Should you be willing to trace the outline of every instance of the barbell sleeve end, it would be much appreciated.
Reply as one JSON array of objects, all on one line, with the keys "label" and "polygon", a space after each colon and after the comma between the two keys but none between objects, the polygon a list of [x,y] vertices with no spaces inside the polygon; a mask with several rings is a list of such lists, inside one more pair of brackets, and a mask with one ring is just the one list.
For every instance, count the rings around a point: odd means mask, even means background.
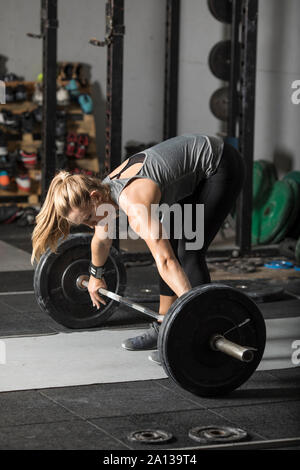
[{"label": "barbell sleeve end", "polygon": [[223,335],[214,335],[211,340],[210,343],[212,349],[221,352],[230,356],[243,362],[247,362],[248,363],[252,361],[254,357],[255,348],[244,346],[239,345],[226,339]]}]

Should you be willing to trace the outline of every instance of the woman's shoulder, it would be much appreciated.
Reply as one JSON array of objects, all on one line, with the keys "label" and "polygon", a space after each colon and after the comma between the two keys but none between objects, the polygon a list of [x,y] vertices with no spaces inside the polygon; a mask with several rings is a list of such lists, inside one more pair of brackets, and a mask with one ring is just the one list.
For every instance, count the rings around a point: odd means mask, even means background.
[{"label": "woman's shoulder", "polygon": [[123,190],[120,196],[119,201],[120,205],[128,206],[134,204],[140,204],[147,205],[159,203],[161,196],[161,191],[157,183],[149,178],[134,178],[129,181],[126,186]]}]

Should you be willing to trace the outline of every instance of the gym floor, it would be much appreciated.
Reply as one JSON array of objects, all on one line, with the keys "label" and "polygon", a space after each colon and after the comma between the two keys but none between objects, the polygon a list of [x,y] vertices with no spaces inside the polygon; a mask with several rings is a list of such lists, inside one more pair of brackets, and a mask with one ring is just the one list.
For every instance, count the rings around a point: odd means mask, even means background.
[{"label": "gym floor", "polygon": [[[71,386],[65,385],[68,381],[68,368],[64,369],[66,377],[55,377],[51,386],[42,387],[48,380],[48,361],[40,358],[37,382],[39,386],[31,385],[22,369],[26,370],[28,358],[25,350],[15,357],[14,350],[19,344],[23,346],[26,340],[44,341],[46,345],[59,336],[70,342],[78,333],[83,340],[90,335],[99,335],[103,338],[114,333],[125,339],[132,330],[148,327],[149,319],[135,311],[120,306],[104,328],[90,332],[76,332],[66,329],[44,314],[36,303],[32,288],[33,271],[28,261],[31,249],[29,228],[15,230],[13,225],[3,225],[1,229],[0,307],[1,327],[1,340],[7,343],[6,354],[6,364],[0,365],[0,375],[5,376],[17,370],[14,386],[7,391],[3,379],[0,397],[0,449],[108,449],[112,450],[145,449],[181,449],[198,447],[198,443],[188,436],[189,429],[198,426],[223,425],[241,428],[248,433],[247,442],[300,437],[300,368],[292,364],[292,342],[300,337],[300,300],[288,295],[282,300],[260,303],[259,305],[266,320],[272,328],[279,319],[284,326],[280,340],[285,340],[285,352],[276,350],[276,338],[272,338],[274,345],[269,345],[269,356],[262,361],[262,367],[240,388],[225,398],[206,399],[197,397],[176,386],[172,380],[166,377],[160,367],[147,361],[147,354],[140,355],[122,350],[120,342],[111,350],[106,348],[105,341],[89,351],[97,353],[86,358],[81,350],[85,368],[80,367],[80,357],[69,364],[75,378]],[[264,278],[264,283],[280,283],[300,297],[300,278],[297,272],[279,275],[262,268],[251,274],[231,274],[219,264],[210,263],[213,280],[247,279]],[[128,285],[125,295],[130,295],[147,287],[155,296],[157,292],[155,267],[148,263],[136,263],[127,267]],[[160,446],[133,442],[128,439],[129,433],[141,429],[162,429],[174,435],[172,440]],[[118,358],[121,350],[122,366],[115,369],[119,375],[117,379],[109,376],[107,380],[93,381],[86,376],[88,368],[98,369],[97,364],[107,360],[110,365],[114,355]],[[155,310],[156,302],[145,304]],[[63,385],[54,387],[56,380]]]}]

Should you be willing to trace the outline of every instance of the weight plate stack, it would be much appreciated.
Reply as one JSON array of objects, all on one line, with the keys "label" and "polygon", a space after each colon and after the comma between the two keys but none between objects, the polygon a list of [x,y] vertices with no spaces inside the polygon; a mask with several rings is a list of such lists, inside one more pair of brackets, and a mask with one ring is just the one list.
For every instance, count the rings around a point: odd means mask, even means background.
[{"label": "weight plate stack", "polygon": [[211,13],[218,21],[226,23],[231,23],[232,21],[232,1],[230,0],[208,0],[208,7]]},{"label": "weight plate stack", "polygon": [[299,185],[300,183],[300,171],[292,171],[285,175],[283,179],[292,179],[298,183]]},{"label": "weight plate stack", "polygon": [[261,219],[260,210],[258,209],[253,209],[252,212],[252,216],[251,235],[251,241],[252,245],[257,245],[259,244],[259,240],[261,227],[260,228],[261,223]]},{"label": "weight plate stack", "polygon": [[[178,384],[183,388],[198,396],[211,397],[224,395],[239,387],[253,374],[260,362],[265,348],[266,336],[265,322],[255,302],[246,295],[234,288],[220,284],[214,283],[193,288],[174,302],[166,315],[165,319],[160,328],[158,342],[162,364],[167,374]],[[223,335],[229,340],[242,346],[254,348],[254,359],[250,362],[243,362],[213,349],[211,343],[214,335]]]},{"label": "weight plate stack", "polygon": [[260,208],[253,211],[252,238],[252,244],[259,244],[270,243],[283,228],[287,222],[293,211],[294,197],[294,192],[291,185],[287,181],[281,180],[283,181],[278,181],[274,184],[270,195],[266,203],[261,206]]},{"label": "weight plate stack", "polygon": [[[266,160],[260,160],[261,163],[264,167],[269,184],[268,186],[270,191],[273,186],[278,179],[277,171],[275,166],[274,163],[271,162]],[[268,191],[267,189],[267,193],[268,195]]]},{"label": "weight plate stack", "polygon": [[268,198],[272,188],[277,179],[277,175],[275,166],[270,162],[263,160],[255,160],[253,166],[253,207],[260,207]]},{"label": "weight plate stack", "polygon": [[282,241],[286,236],[290,235],[291,231],[293,228],[296,222],[299,218],[300,208],[300,186],[295,180],[291,179],[285,179],[286,182],[291,186],[293,194],[293,198],[292,209],[289,217],[286,223],[273,239],[271,242],[276,244]]},{"label": "weight plate stack", "polygon": [[[289,231],[288,236],[292,238],[298,239],[300,235],[300,201],[299,199],[297,206],[298,204],[298,211],[295,222]],[[300,171],[293,171],[285,175],[283,179],[286,180],[292,180],[297,183],[300,188]]]},{"label": "weight plate stack", "polygon": [[296,245],[295,252],[295,257],[298,264],[300,264],[300,238],[299,238]]},{"label": "weight plate stack", "polygon": [[275,165],[271,162],[264,160],[256,160],[253,164],[253,184],[252,188],[253,199],[252,222],[252,245],[258,245],[260,236],[261,226],[261,209],[262,205],[266,203],[270,195],[273,186],[278,179],[277,172]]},{"label": "weight plate stack", "polygon": [[260,161],[254,161],[253,166],[253,207],[259,207],[261,201],[261,197],[262,195],[265,191],[265,187],[267,180],[266,178],[264,166],[262,165]]},{"label": "weight plate stack", "polygon": [[[72,329],[82,329],[102,326],[120,304],[115,301],[106,299],[106,305],[101,305],[99,310],[93,306],[87,289],[80,289],[76,282],[79,276],[85,275],[89,278],[90,249],[92,234],[84,233],[71,235],[59,244],[55,254],[49,250],[42,256],[34,273],[34,288],[37,301],[42,310],[51,316],[58,323]],[[108,259],[104,266],[106,271],[104,276],[108,289],[122,296],[126,285],[126,272],[117,250],[112,246]]]}]

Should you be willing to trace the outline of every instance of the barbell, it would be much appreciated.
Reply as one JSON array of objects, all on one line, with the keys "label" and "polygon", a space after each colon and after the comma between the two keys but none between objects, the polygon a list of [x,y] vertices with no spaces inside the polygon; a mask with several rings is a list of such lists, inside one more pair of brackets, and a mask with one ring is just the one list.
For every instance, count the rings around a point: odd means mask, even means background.
[{"label": "barbell", "polygon": [[112,247],[105,266],[105,278],[108,289],[100,288],[98,293],[107,297],[109,302],[98,310],[93,307],[87,289],[89,275],[90,249],[92,234],[73,234],[60,243],[56,253],[48,251],[42,256],[34,274],[34,287],[37,300],[41,308],[59,323],[70,328],[88,328],[102,326],[112,314],[119,302],[161,322],[159,330],[158,347],[165,372],[181,387],[199,396],[213,397],[227,394],[245,383],[257,368],[263,355],[266,339],[265,323],[261,313],[254,301],[238,289],[221,284],[208,284],[195,287],[175,301],[165,316],[159,314],[122,296],[126,285],[126,272],[119,253]]}]

